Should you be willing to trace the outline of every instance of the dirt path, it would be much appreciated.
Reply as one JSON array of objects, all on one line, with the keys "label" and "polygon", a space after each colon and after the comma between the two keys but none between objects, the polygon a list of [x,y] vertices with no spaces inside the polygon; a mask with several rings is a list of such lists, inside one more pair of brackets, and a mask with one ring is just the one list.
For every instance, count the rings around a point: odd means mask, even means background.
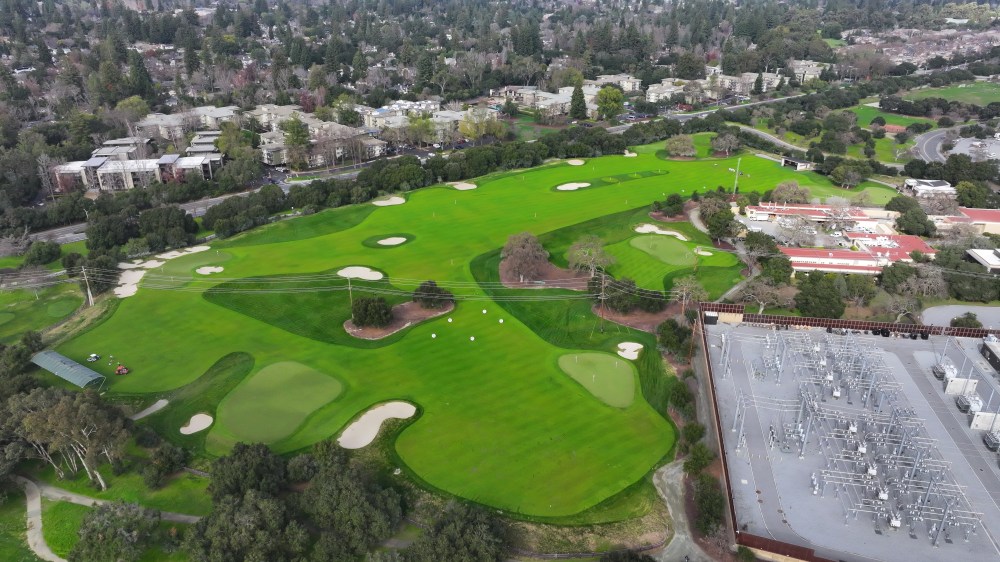
[{"label": "dirt path", "polygon": [[660,495],[664,500],[668,508],[674,529],[674,536],[666,547],[655,556],[660,562],[675,562],[688,559],[692,562],[711,562],[713,559],[701,549],[692,536],[684,504],[683,461],[675,461],[658,470],[654,476],[654,483]]},{"label": "dirt path", "polygon": [[41,492],[35,483],[25,478],[18,476],[9,477],[24,489],[27,500],[26,510],[27,528],[27,538],[28,546],[37,557],[48,562],[66,562],[66,560],[56,555],[45,542],[42,530],[41,508]]},{"label": "dirt path", "polygon": [[[42,497],[51,500],[60,501],[87,506],[97,506],[109,503],[107,500],[103,500],[68,491],[48,484],[31,482],[41,491]],[[162,520],[176,523],[193,524],[198,522],[202,517],[191,515],[172,512],[158,511]]]},{"label": "dirt path", "polygon": [[688,210],[688,216],[691,223],[695,228],[704,233],[707,234],[709,233],[707,228],[701,220],[700,213],[700,209],[696,207]]}]

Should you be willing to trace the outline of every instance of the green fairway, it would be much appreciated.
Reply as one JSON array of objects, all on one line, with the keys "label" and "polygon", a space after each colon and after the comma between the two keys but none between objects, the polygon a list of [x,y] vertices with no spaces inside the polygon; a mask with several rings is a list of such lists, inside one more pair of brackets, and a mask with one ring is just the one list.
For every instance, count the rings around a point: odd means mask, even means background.
[{"label": "green fairway", "polygon": [[886,112],[876,107],[865,105],[860,105],[848,109],[857,116],[857,124],[863,128],[869,128],[872,120],[877,117],[885,118],[886,124],[893,125],[897,125],[905,127],[915,123],[925,123],[933,125],[935,124],[934,120],[926,118],[901,115],[896,113]]},{"label": "green fairway", "polygon": [[1000,100],[1000,85],[989,82],[974,82],[970,83],[956,84],[940,88],[927,88],[910,91],[904,95],[904,99],[914,100],[935,97],[943,98],[950,101],[956,101],[964,103],[985,106],[992,102]]},{"label": "green fairway", "polygon": [[[419,415],[406,423],[393,443],[400,467],[426,486],[510,512],[538,518],[572,516],[602,503],[643,478],[673,449],[674,429],[665,416],[667,377],[657,353],[643,353],[634,364],[642,395],[626,407],[609,408],[559,369],[558,358],[570,352],[613,352],[618,342],[633,341],[655,350],[654,336],[617,326],[613,334],[597,331],[591,296],[572,291],[503,289],[496,284],[498,253],[509,235],[528,230],[538,235],[557,263],[565,263],[565,250],[582,234],[599,233],[609,245],[622,243],[653,270],[661,288],[674,276],[693,272],[714,295],[739,276],[740,265],[724,251],[698,257],[698,264],[669,264],[629,244],[635,225],[648,221],[649,204],[671,193],[689,194],[731,184],[737,156],[699,161],[667,161],[656,156],[660,144],[637,148],[638,157],[610,156],[589,159],[580,167],[558,162],[534,169],[494,174],[473,180],[479,189],[427,188],[405,194],[405,204],[394,206],[355,205],[273,224],[216,244],[209,251],[178,258],[146,274],[136,296],[122,300],[112,316],[60,346],[59,351],[80,361],[90,353],[111,354],[134,370],[128,377],[109,377],[109,393],[170,399],[170,406],[144,421],[174,440],[218,456],[238,440],[269,442],[278,453],[297,451],[335,435],[351,420],[375,403],[402,399],[419,406]],[[367,293],[383,294],[391,304],[405,301],[420,282],[433,279],[458,297],[455,311],[375,341],[356,339],[344,330],[352,299]],[[741,191],[764,191],[793,178],[819,198],[869,190],[876,201],[888,199],[893,190],[869,184],[847,193],[817,174],[793,172],[771,161],[743,153]],[[206,437],[177,435],[177,428],[198,411],[218,416]],[[346,281],[335,273],[347,266],[364,266],[386,274],[376,281]],[[684,248],[711,247],[707,238],[685,223],[669,223],[692,240]],[[400,232],[408,241],[396,248],[375,248],[370,243]],[[560,193],[552,187],[571,182],[592,182],[592,188]],[[196,267],[222,264],[226,270],[216,275],[196,275]],[[111,367],[100,361],[93,368],[108,375]]]},{"label": "green fairway", "polygon": [[558,361],[559,367],[601,402],[617,408],[625,408],[633,404],[635,391],[635,372],[629,360],[603,353],[573,353],[560,356]]},{"label": "green fairway", "polygon": [[[221,442],[231,447],[237,441],[257,441],[273,443],[293,432],[312,411],[338,398],[344,386],[336,379],[297,362],[287,361],[266,366],[233,390],[219,406],[217,422],[210,431],[209,440],[215,444]],[[221,450],[228,448],[222,445]]]},{"label": "green fairway", "polygon": [[43,329],[72,314],[83,302],[83,297],[77,283],[67,283],[59,285],[33,290],[26,289],[0,292],[0,343],[9,343],[17,340],[25,331]]}]

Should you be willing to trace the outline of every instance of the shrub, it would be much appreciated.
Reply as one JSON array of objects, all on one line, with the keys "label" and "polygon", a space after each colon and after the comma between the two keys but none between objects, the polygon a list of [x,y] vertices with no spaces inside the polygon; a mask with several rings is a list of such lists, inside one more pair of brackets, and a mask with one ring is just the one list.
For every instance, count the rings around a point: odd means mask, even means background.
[{"label": "shrub", "polygon": [[363,297],[354,298],[352,306],[352,318],[355,325],[359,327],[365,327],[370,326],[379,328],[387,326],[392,320],[392,312],[391,307],[383,297]]},{"label": "shrub", "polygon": [[701,474],[695,484],[694,497],[696,513],[695,522],[696,531],[704,535],[710,535],[722,524],[724,517],[725,499],[720,486],[713,476],[706,474]]},{"label": "shrub", "polygon": [[453,301],[453,297],[452,293],[439,287],[433,279],[422,283],[413,294],[413,300],[419,304],[423,309],[438,309]]},{"label": "shrub", "polygon": [[61,248],[59,244],[55,242],[37,241],[31,244],[25,255],[23,263],[24,266],[43,265],[53,262],[59,258],[61,253]]},{"label": "shrub", "polygon": [[982,328],[983,324],[978,319],[976,314],[971,312],[967,312],[950,320],[950,327]]}]

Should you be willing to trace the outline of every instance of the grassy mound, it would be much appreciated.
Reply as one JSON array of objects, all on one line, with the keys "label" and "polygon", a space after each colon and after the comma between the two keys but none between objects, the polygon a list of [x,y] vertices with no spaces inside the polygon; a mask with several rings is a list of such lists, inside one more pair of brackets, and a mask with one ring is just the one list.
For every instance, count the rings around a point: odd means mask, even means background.
[{"label": "grassy mound", "polygon": [[635,392],[634,369],[627,360],[601,353],[574,353],[561,356],[558,361],[559,367],[600,401],[617,408],[625,408],[633,403]]}]

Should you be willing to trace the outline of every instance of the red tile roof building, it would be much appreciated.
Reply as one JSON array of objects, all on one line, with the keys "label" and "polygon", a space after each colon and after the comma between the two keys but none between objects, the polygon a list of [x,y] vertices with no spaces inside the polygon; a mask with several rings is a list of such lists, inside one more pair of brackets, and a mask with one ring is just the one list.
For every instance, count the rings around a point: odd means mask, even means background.
[{"label": "red tile roof building", "polygon": [[859,250],[835,249],[800,248],[779,247],[780,251],[789,258],[795,271],[818,271],[844,273],[879,274],[883,267],[895,262],[912,262],[911,252],[918,251],[932,257],[937,252],[919,237],[908,235],[882,235],[852,232],[845,235]]}]

